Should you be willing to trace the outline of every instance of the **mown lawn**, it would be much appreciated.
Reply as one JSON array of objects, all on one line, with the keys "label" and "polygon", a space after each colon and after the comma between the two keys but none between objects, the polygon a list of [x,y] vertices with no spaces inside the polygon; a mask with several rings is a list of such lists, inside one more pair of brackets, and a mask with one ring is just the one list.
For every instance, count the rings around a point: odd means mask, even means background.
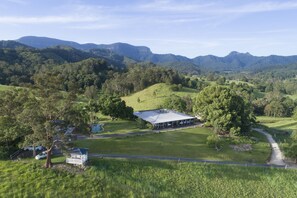
[{"label": "mown lawn", "polygon": [[261,116],[257,117],[257,122],[267,128],[264,130],[268,131],[279,144],[279,145],[284,152],[285,155],[291,141],[290,135],[292,131],[297,130],[297,121],[292,119],[293,118],[276,117]]},{"label": "mown lawn", "polygon": [[259,116],[258,118],[257,116],[257,121],[259,121],[259,123],[267,127],[274,129],[291,132],[292,131],[297,129],[297,121],[292,119],[293,118],[277,117]]},{"label": "mown lawn", "polygon": [[135,93],[130,96],[122,97],[122,98],[126,103],[129,106],[133,107],[134,111],[145,110],[156,109],[160,108],[163,104],[165,99],[170,97],[173,94],[183,97],[184,96],[188,96],[192,97],[197,94],[197,91],[193,89],[183,87],[182,90],[178,91],[173,91],[170,89],[170,85],[168,85],[164,83],[159,83],[161,84],[156,84],[136,93]]},{"label": "mown lawn", "polygon": [[100,124],[104,124],[103,128],[105,130],[100,133],[97,134],[112,134],[125,133],[134,132],[147,131],[150,129],[139,129],[139,128],[136,121],[123,120],[120,119],[116,120],[112,120],[114,121],[108,120],[100,122]]},{"label": "mown lawn", "polygon": [[[76,146],[89,148],[91,153],[114,154],[148,155],[163,156],[184,157],[200,159],[231,161],[255,163],[265,163],[269,156],[270,152],[270,147],[263,136],[255,132],[251,135],[260,139],[258,143],[253,142],[247,138],[230,139],[226,138],[222,151],[217,151],[213,148],[208,147],[206,143],[206,137],[212,133],[211,129],[203,128],[192,128],[190,129],[186,129],[142,136],[138,136],[122,138],[100,139],[96,139],[90,140],[88,139],[75,142]],[[234,144],[235,140],[238,143],[252,143],[253,151],[241,152],[237,152],[231,149],[229,145]]]},{"label": "mown lawn", "polygon": [[73,173],[66,171],[59,170],[43,169],[40,161],[21,161],[17,162],[7,161],[0,161],[0,197],[28,197],[32,198],[37,197],[171,197],[210,197],[214,198],[219,197],[296,197],[297,193],[296,189],[297,171],[295,170],[251,167],[246,167],[192,163],[184,163],[161,161],[152,161],[97,159],[91,159],[90,165],[85,172],[77,173]]}]

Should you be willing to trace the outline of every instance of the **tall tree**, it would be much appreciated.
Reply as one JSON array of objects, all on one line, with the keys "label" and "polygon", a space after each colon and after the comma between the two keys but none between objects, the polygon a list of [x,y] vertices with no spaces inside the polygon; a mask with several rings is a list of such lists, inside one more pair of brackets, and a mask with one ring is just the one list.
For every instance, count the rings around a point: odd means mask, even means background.
[{"label": "tall tree", "polygon": [[101,97],[99,99],[97,104],[99,109],[104,115],[108,115],[113,119],[119,118],[124,119],[133,119],[134,115],[133,114],[133,108],[126,105],[125,101],[121,100],[119,97],[110,95],[101,95]]},{"label": "tall tree", "polygon": [[52,166],[51,157],[51,153],[55,145],[62,142],[62,144],[64,139],[63,137],[64,133],[60,130],[70,125],[78,127],[82,126],[86,126],[86,122],[88,121],[87,116],[83,109],[76,105],[75,101],[64,97],[65,94],[46,89],[35,91],[34,96],[29,98],[25,105],[24,110],[19,116],[19,120],[21,120],[25,125],[31,129],[32,133],[25,137],[25,142],[35,145],[44,145],[47,149],[47,157],[45,167],[48,168]]},{"label": "tall tree", "polygon": [[0,92],[0,153],[2,153],[2,157],[7,157],[9,153],[17,149],[18,146],[23,146],[20,144],[23,137],[29,133],[29,129],[23,126],[22,123],[17,120],[17,116],[22,112],[23,108],[24,101],[26,101],[29,95],[27,90],[21,89],[15,89],[7,91]]},{"label": "tall tree", "polygon": [[174,95],[172,95],[164,101],[163,107],[169,109],[175,110],[181,112],[186,112],[187,110],[187,105],[186,101],[182,99],[182,98],[178,96],[173,94]]},{"label": "tall tree", "polygon": [[210,125],[214,127],[217,132],[230,132],[235,135],[245,134],[249,132],[251,125],[254,120],[254,114],[253,116],[251,105],[241,97],[237,95],[234,91],[226,87],[220,86],[211,86],[206,88],[199,93],[194,100],[193,105],[193,111],[198,115]]}]

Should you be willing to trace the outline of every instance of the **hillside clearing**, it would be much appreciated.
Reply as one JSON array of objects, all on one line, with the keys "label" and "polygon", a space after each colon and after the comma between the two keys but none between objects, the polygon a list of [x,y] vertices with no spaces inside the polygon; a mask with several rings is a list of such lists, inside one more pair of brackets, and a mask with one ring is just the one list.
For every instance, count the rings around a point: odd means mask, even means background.
[{"label": "hillside clearing", "polygon": [[292,132],[290,131],[297,130],[297,121],[292,119],[293,118],[276,117],[260,116],[256,118],[259,122],[261,124],[267,127],[278,130]]},{"label": "hillside clearing", "polygon": [[178,91],[172,91],[170,87],[171,86],[164,83],[160,83],[149,87],[143,90],[133,94],[130,96],[122,97],[122,98],[126,103],[129,106],[133,107],[134,111],[145,110],[156,109],[160,108],[163,104],[165,99],[170,97],[173,94],[183,97],[188,96],[193,97],[197,92],[197,90],[183,87],[182,90]]}]

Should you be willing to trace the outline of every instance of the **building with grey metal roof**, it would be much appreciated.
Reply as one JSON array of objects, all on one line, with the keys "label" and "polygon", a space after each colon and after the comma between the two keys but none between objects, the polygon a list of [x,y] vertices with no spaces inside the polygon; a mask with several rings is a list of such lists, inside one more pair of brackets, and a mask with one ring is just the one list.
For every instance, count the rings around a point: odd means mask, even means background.
[{"label": "building with grey metal roof", "polygon": [[150,110],[144,111],[134,112],[134,115],[141,119],[150,123],[154,126],[154,129],[160,129],[164,128],[177,127],[189,125],[193,124],[196,119],[195,117],[171,110],[163,109],[159,109],[155,110]]}]

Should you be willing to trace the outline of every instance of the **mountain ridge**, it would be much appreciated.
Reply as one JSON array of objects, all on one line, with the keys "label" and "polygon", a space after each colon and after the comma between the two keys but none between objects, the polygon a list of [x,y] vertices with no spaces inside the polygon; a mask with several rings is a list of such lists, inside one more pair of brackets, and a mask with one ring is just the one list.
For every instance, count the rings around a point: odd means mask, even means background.
[{"label": "mountain ridge", "polygon": [[260,69],[280,65],[287,65],[297,63],[297,56],[280,56],[276,55],[264,56],[254,56],[249,53],[250,52],[242,53],[235,51],[230,52],[229,54],[223,57],[215,56],[214,55],[198,56],[192,59],[185,56],[172,54],[154,54],[149,47],[143,46],[136,46],[129,44],[120,42],[111,44],[96,44],[92,43],[80,44],[76,42],[44,37],[27,36],[17,39],[16,41],[25,45],[37,48],[46,48],[60,45],[69,46],[81,50],[90,52],[95,49],[107,50],[105,52],[113,53],[138,61],[150,62],[161,65],[169,65],[175,63],[175,65],[190,65],[192,72],[193,68],[197,67],[197,72],[202,69],[204,70],[219,71],[236,71]]}]

